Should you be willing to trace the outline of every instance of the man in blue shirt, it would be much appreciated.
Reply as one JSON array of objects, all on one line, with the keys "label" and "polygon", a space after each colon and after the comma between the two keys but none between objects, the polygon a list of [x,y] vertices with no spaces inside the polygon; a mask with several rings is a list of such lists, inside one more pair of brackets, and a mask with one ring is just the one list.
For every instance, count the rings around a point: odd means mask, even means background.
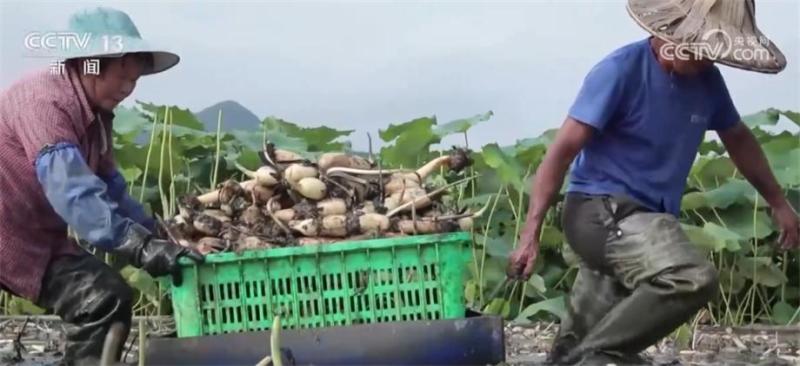
[{"label": "man in blue shirt", "polygon": [[[716,295],[719,284],[715,267],[698,252],[683,231],[677,218],[687,176],[706,131],[716,131],[740,173],[756,188],[770,206],[782,233],[781,238],[783,248],[797,248],[800,225],[797,215],[782,194],[756,139],[742,122],[715,62],[757,72],[776,73],[785,67],[785,58],[774,45],[751,45],[768,51],[763,59],[741,59],[742,52],[710,53],[715,46],[746,47],[729,42],[737,37],[764,37],[755,27],[753,1],[685,1],[686,10],[671,0],[629,0],[628,9],[633,18],[654,36],[624,46],[612,52],[590,70],[567,117],[536,174],[520,246],[509,258],[509,277],[528,279],[538,253],[538,239],[543,218],[571,166],[562,220],[567,242],[581,259],[581,266],[570,296],[567,318],[563,320],[549,360],[559,364],[633,361],[639,358],[637,354],[677,328]],[[707,36],[724,32],[706,28],[711,24],[717,24],[730,38]],[[675,52],[677,44],[687,46],[693,52]],[[691,46],[704,43],[708,48]]]}]

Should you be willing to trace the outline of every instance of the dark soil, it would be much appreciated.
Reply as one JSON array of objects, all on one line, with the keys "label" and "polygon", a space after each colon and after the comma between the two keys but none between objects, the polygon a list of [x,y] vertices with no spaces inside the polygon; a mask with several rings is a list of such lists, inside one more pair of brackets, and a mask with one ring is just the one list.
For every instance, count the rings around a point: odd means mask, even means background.
[{"label": "dark soil", "polygon": [[[753,326],[741,328],[701,327],[696,329],[688,347],[678,347],[671,339],[666,339],[644,352],[652,361],[651,365],[800,365],[800,327]],[[7,318],[0,317],[0,365],[55,365],[63,354],[63,330],[61,322],[50,317],[31,317],[27,324],[23,317]],[[541,365],[559,325],[541,323],[532,325],[507,325],[506,330],[506,364],[511,365]],[[175,326],[169,317],[150,318],[145,321],[148,337],[170,336]],[[135,365],[138,359],[138,324],[135,320],[127,343],[124,362]]]},{"label": "dark soil", "polygon": [[[755,326],[740,328],[702,327],[697,329],[687,347],[679,347],[669,338],[646,350],[645,355],[652,360],[652,365],[800,365],[800,327],[778,327]],[[511,325],[506,327],[506,345],[507,364],[512,365],[538,365],[543,363],[559,325],[551,323],[528,326],[515,326]]]}]

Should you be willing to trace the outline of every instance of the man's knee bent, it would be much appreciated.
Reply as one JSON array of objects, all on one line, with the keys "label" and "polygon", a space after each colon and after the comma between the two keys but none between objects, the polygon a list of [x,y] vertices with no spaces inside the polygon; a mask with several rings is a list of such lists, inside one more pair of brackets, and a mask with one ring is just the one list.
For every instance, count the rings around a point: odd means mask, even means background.
[{"label": "man's knee bent", "polygon": [[719,288],[719,277],[716,269],[710,262],[704,261],[699,263],[687,266],[667,276],[672,284],[672,291],[680,296],[690,298],[699,304],[702,305],[713,299],[717,296]]},{"label": "man's knee bent", "polygon": [[718,294],[719,286],[719,277],[716,268],[709,261],[702,261],[697,263],[680,265],[662,272],[651,280],[652,284],[663,291],[685,298],[691,298],[701,303],[705,303],[713,299]]},{"label": "man's knee bent", "polygon": [[697,296],[703,300],[703,303],[713,300],[718,294],[719,290],[719,277],[717,269],[710,262],[706,262],[697,269],[696,281],[697,291],[696,289]]}]

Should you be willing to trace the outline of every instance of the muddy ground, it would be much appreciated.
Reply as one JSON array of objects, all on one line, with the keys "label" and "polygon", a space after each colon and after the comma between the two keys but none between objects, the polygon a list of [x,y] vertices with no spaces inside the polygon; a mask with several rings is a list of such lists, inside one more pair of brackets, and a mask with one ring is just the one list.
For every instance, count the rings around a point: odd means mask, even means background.
[{"label": "muddy ground", "polygon": [[[732,365],[800,365],[800,327],[777,327],[755,326],[739,328],[703,327],[697,329],[686,347],[679,347],[671,340],[667,339],[648,349],[644,354],[652,361],[651,365]],[[539,365],[544,361],[551,342],[559,326],[558,324],[536,324],[529,327],[506,326],[506,346],[507,364],[512,365]]]},{"label": "muddy ground", "polygon": [[[652,359],[651,365],[800,365],[800,327],[781,327],[756,326],[741,328],[702,327],[697,329],[687,347],[679,347],[670,340],[665,340],[647,350],[646,354]],[[59,321],[49,318],[32,318],[26,323],[24,318],[0,318],[0,364],[24,366],[35,365],[54,365],[60,357],[63,344],[63,328]],[[506,330],[506,364],[511,365],[538,365],[543,362],[550,344],[557,330],[557,324],[540,323],[528,326],[507,325]],[[149,336],[169,336],[174,326],[170,318],[149,319],[144,322]],[[125,363],[136,364],[138,357],[138,324],[135,320],[126,346]]]}]

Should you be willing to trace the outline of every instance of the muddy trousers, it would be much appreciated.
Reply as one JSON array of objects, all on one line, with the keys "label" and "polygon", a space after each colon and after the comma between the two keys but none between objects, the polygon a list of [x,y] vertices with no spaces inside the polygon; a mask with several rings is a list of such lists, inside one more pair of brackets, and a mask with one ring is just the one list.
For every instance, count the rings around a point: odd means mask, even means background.
[{"label": "muddy trousers", "polygon": [[688,239],[674,215],[651,212],[626,197],[595,196],[571,192],[566,198],[562,219],[567,242],[582,261],[567,304],[567,317],[563,319],[549,359],[556,363],[574,363],[597,352],[624,355],[635,355],[669,334],[690,318],[716,295],[719,286],[716,269]]},{"label": "muddy trousers", "polygon": [[[63,256],[56,258],[50,263],[43,280],[42,289],[36,305],[50,310],[62,318],[65,323],[66,341],[63,365],[97,364],[100,359],[106,335],[111,325],[116,322],[124,323],[123,339],[127,337],[131,323],[132,311],[132,291],[120,274],[95,257],[88,254],[77,256]],[[120,360],[121,347],[115,350],[114,360]]]}]

